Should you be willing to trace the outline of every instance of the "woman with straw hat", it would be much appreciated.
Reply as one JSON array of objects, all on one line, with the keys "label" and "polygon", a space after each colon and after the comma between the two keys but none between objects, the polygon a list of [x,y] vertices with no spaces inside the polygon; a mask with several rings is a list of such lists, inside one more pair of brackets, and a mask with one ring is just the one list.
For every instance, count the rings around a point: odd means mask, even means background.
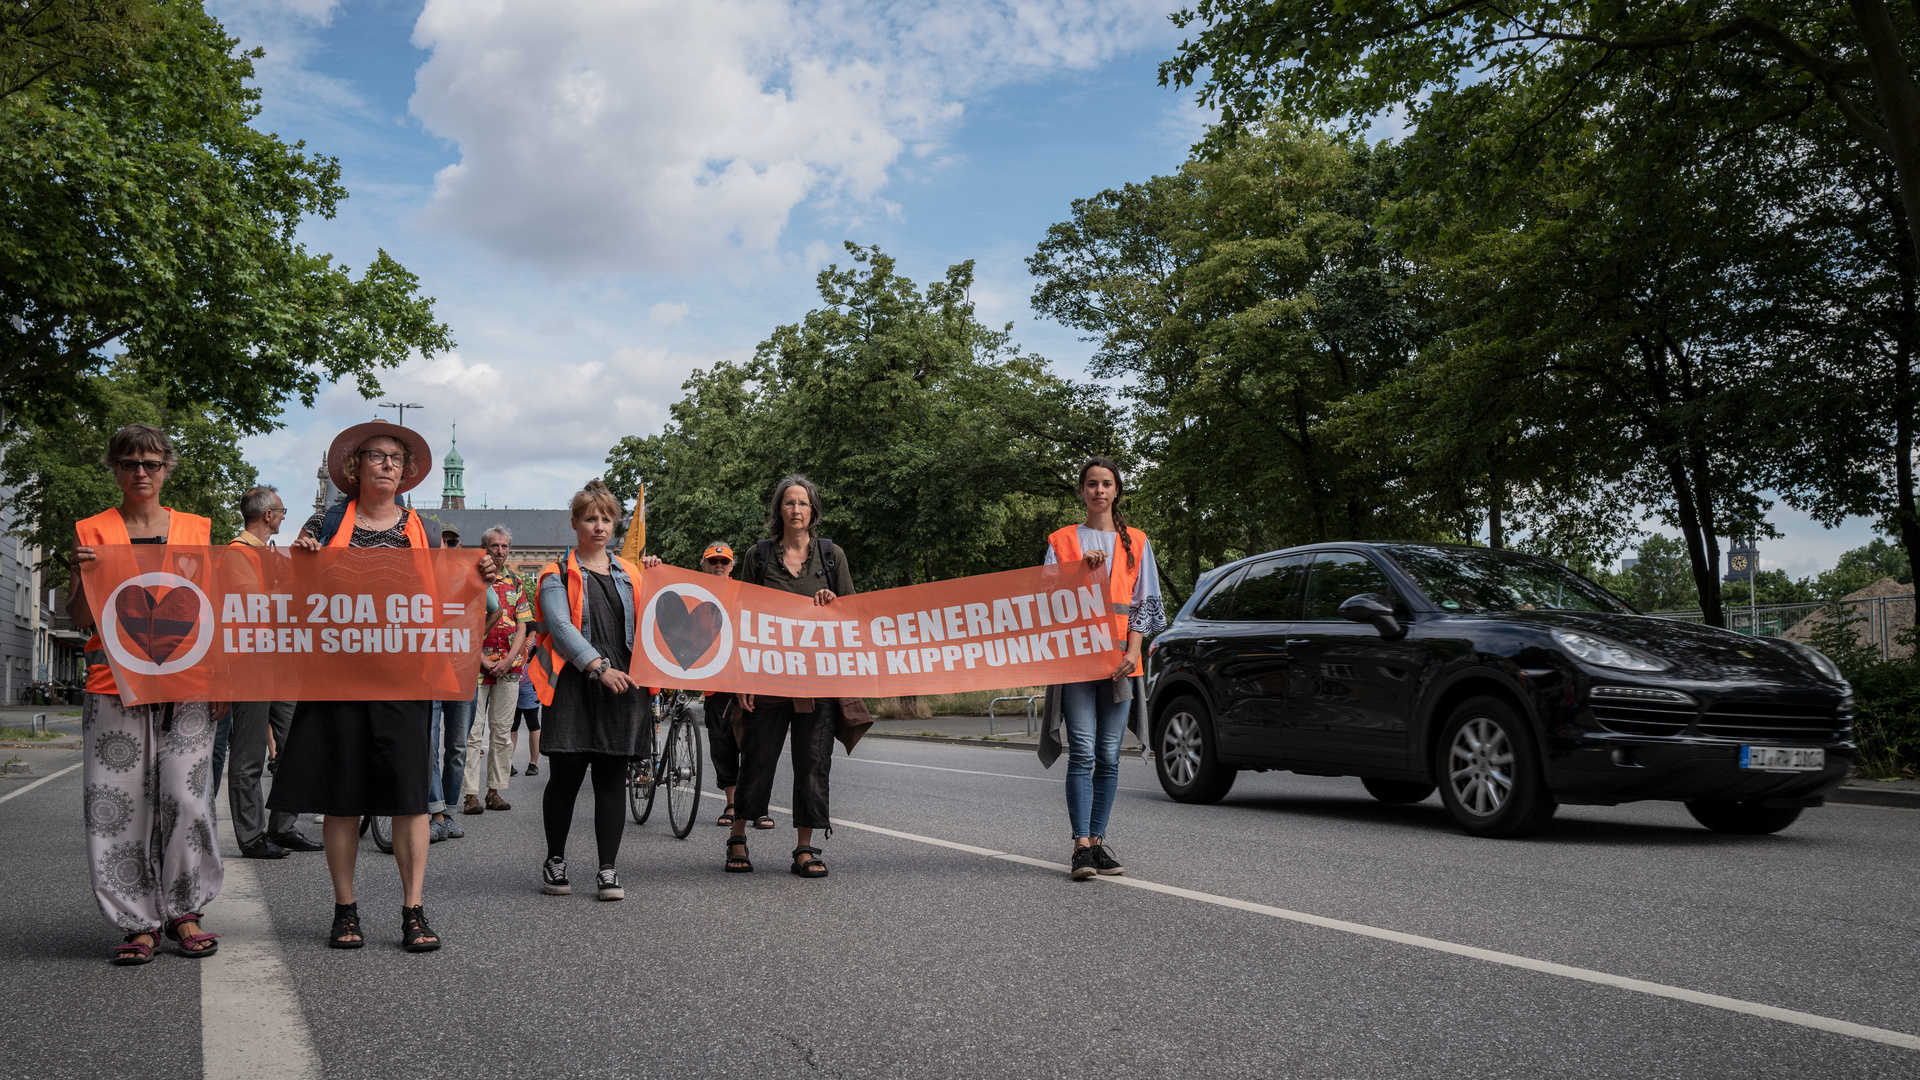
[{"label": "woman with straw hat", "polygon": [[[403,891],[402,940],[408,952],[426,952],[442,944],[427,922],[423,906],[424,873],[429,841],[427,816],[432,694],[423,684],[418,700],[302,702],[297,708],[279,763],[269,807],[291,813],[322,813],[326,858],[336,898],[329,946],[352,950],[364,945],[354,890],[360,821],[365,814],[393,817],[394,853]],[[387,548],[438,548],[439,536],[397,498],[431,473],[432,454],[423,436],[402,426],[375,419],[346,429],[333,440],[326,462],[333,481],[349,498],[310,517],[292,546],[299,551],[317,551],[322,547]],[[491,558],[483,556],[478,569],[490,581],[496,572]]]}]

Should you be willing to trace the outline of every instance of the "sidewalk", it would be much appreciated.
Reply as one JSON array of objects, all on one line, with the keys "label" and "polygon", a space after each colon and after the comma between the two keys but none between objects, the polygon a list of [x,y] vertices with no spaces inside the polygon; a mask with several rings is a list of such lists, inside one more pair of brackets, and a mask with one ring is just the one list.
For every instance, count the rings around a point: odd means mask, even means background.
[{"label": "sidewalk", "polygon": [[59,736],[51,740],[0,740],[0,791],[4,791],[9,781],[30,781],[49,776],[80,761],[81,743],[79,731],[80,710],[78,706],[0,706],[0,726],[31,729],[35,713],[46,713],[47,728]]},{"label": "sidewalk", "polygon": [[1828,802],[1920,809],[1920,780],[1878,781],[1856,778],[1827,794]]}]

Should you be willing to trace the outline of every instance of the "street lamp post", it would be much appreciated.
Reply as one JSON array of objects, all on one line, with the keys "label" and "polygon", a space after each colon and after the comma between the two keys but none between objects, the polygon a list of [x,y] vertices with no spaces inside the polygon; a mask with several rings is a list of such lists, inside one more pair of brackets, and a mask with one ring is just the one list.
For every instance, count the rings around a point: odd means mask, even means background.
[{"label": "street lamp post", "polygon": [[386,408],[395,408],[397,412],[396,423],[400,426],[404,426],[404,413],[409,409],[423,409],[424,405],[417,403],[382,403],[377,407]]}]

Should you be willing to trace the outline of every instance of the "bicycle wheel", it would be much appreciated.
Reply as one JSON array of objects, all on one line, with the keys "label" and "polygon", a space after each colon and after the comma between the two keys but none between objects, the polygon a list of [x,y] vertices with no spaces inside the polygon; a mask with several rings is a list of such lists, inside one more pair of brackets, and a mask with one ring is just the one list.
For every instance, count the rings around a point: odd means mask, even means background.
[{"label": "bicycle wheel", "polygon": [[643,777],[641,767],[642,759],[636,758],[629,761],[628,770],[628,791],[630,812],[635,824],[644,824],[650,815],[657,784]]},{"label": "bicycle wheel", "polygon": [[392,854],[394,849],[393,838],[393,825],[392,818],[388,816],[372,816],[371,821],[371,835],[377,849],[385,854]]},{"label": "bicycle wheel", "polygon": [[666,797],[670,824],[676,838],[685,839],[692,829],[696,819],[701,795],[702,749],[691,717],[683,705],[669,729],[661,781],[667,785]]}]

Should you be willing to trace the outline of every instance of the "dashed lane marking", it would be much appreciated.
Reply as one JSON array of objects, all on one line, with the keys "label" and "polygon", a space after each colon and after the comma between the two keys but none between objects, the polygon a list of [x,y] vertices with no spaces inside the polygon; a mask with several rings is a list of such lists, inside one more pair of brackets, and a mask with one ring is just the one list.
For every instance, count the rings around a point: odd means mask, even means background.
[{"label": "dashed lane marking", "polygon": [[315,1046],[272,926],[254,865],[240,856],[230,821],[221,821],[225,880],[218,898],[208,908],[208,928],[221,934],[218,953],[196,962],[200,968],[203,1071],[206,1080],[320,1080],[323,1074]]},{"label": "dashed lane marking", "polygon": [[[1094,880],[1103,884],[1128,887],[1359,936],[1613,988],[1747,1015],[1911,1050],[1920,1050],[1920,1036],[1710,993],[1416,935],[1153,882],[1130,876],[1103,876]],[[864,831],[1032,867],[1066,873],[1067,865],[833,817],[834,826]],[[790,815],[790,809],[774,806],[771,810]]]},{"label": "dashed lane marking", "polygon": [[34,781],[20,788],[0,797],[0,803],[4,803],[22,795],[81,767],[81,763],[75,763],[48,776]]}]

